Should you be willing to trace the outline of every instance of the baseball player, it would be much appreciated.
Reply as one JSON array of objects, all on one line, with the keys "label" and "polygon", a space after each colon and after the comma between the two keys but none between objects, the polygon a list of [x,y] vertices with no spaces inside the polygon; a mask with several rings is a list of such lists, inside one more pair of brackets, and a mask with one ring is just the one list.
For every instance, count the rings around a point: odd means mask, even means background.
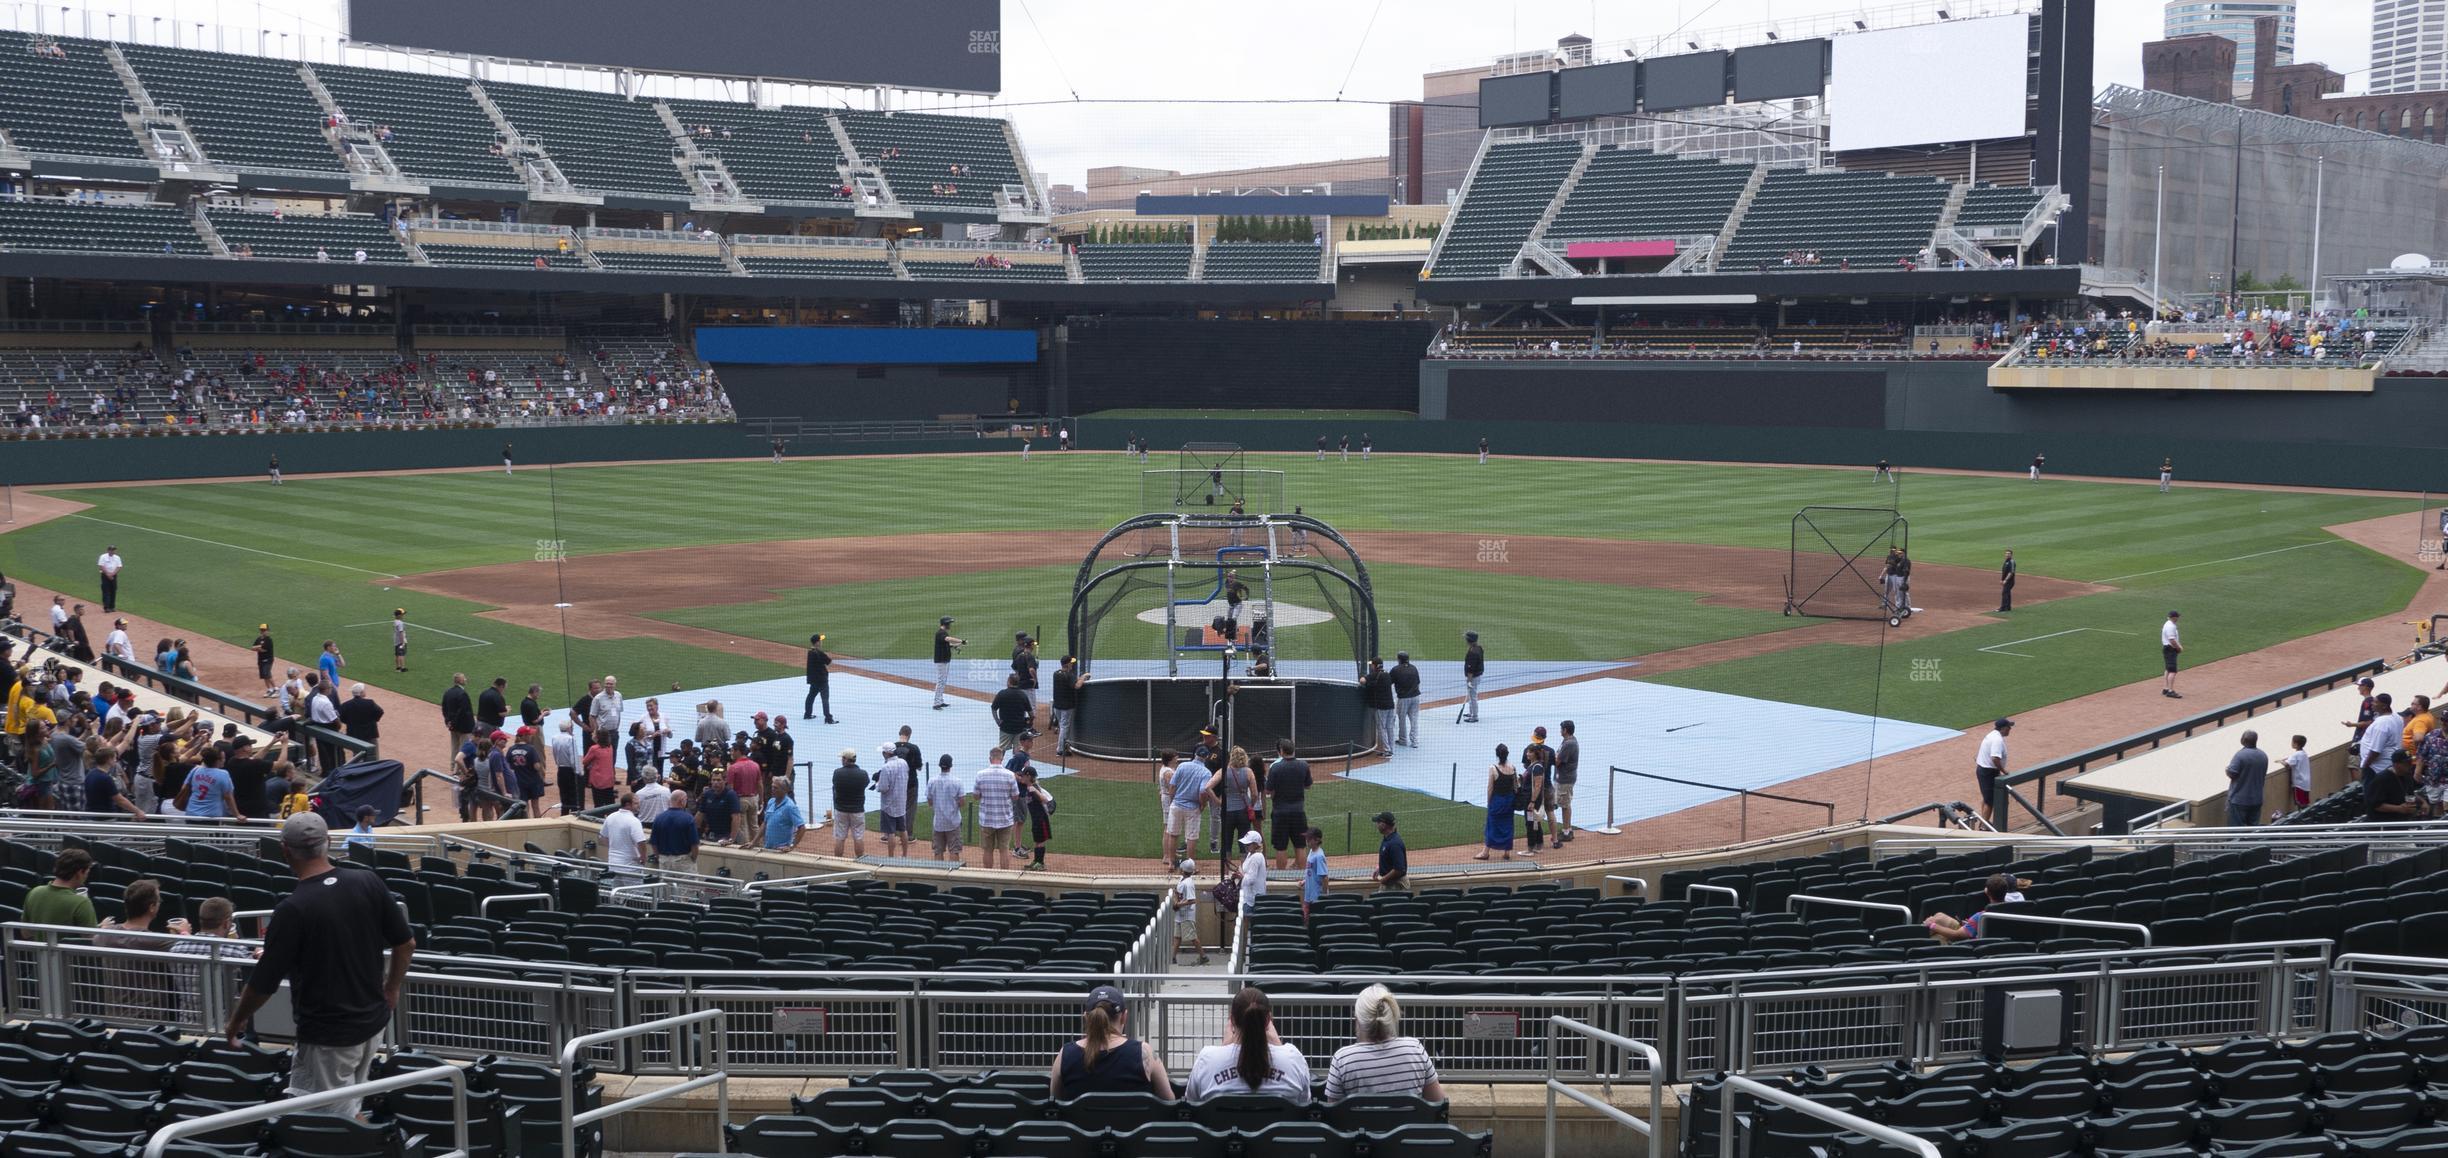
[{"label": "baseball player", "polygon": [[954,617],[946,615],[939,618],[939,625],[933,640],[933,659],[936,675],[932,708],[939,710],[947,707],[946,692],[953,649],[965,646],[965,641],[950,634],[950,629],[955,621]]},{"label": "baseball player", "polygon": [[[405,659],[408,652],[408,642],[407,625],[404,619],[404,608],[395,608],[393,623],[393,642],[395,661],[395,672],[406,672]],[[259,660],[259,666],[269,666],[264,664]]]}]

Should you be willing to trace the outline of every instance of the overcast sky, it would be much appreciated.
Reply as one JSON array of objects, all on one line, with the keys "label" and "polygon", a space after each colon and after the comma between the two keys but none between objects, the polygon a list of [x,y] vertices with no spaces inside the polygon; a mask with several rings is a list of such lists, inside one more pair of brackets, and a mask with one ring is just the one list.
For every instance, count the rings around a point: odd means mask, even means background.
[{"label": "overcast sky", "polygon": [[[1020,126],[1031,163],[1057,182],[1080,183],[1089,166],[1126,165],[1193,171],[1380,155],[1387,149],[1385,101],[1419,98],[1424,72],[1483,63],[1502,53],[1543,48],[1571,33],[1682,52],[1681,41],[1727,32],[1724,48],[1759,42],[1764,29],[1888,7],[1843,0],[1174,0],[1003,0],[1003,108]],[[260,40],[272,51],[326,61],[336,54],[340,0],[0,0],[0,27],[31,28],[38,7],[54,22],[65,7],[96,34],[159,36],[164,27],[217,21],[230,48],[254,42],[257,23],[274,34]],[[2370,0],[2302,0],[2297,55],[2349,73],[2349,90],[2360,90],[2368,58]],[[2162,34],[2160,0],[2101,0],[2094,66],[2097,84],[2140,84],[2139,45]],[[812,21],[828,6],[886,4],[922,9],[928,0],[806,0]],[[1958,16],[2011,9],[2012,0],[1969,0],[1951,7]],[[563,4],[580,13],[586,0],[501,0],[507,4]],[[638,30],[640,37],[688,33],[677,28]],[[920,97],[911,108],[943,103]]]}]

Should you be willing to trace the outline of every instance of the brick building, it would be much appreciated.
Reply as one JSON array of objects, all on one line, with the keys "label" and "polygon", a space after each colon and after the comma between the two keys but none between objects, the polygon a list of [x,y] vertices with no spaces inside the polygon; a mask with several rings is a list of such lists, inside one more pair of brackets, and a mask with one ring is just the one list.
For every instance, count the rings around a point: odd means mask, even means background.
[{"label": "brick building", "polygon": [[2221,40],[2230,59],[2237,50],[2235,43],[2216,36],[2188,36],[2151,42],[2143,46],[2144,88],[2219,103],[2238,103],[2262,111],[2435,144],[2448,144],[2448,90],[2436,90],[2347,95],[2344,75],[2318,62],[2279,64],[2274,60],[2275,18],[2262,17],[2256,38],[2254,74],[2259,78],[2251,94],[2240,101],[2217,85],[2220,48],[2203,42]]}]

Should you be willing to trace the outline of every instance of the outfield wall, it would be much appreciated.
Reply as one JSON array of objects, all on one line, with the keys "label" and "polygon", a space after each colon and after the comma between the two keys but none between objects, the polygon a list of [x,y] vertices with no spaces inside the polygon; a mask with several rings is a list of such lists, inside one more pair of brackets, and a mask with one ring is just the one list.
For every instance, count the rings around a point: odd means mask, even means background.
[{"label": "outfield wall", "polygon": [[[766,451],[765,439],[736,424],[722,423],[451,430],[406,430],[207,435],[0,441],[0,482],[15,485],[261,475],[274,454],[288,474],[376,470],[425,470],[458,467],[499,467],[501,444],[511,441],[520,464],[762,456]],[[920,441],[844,441],[794,440],[791,454],[874,454],[1011,450],[1008,441],[963,438]]]}]

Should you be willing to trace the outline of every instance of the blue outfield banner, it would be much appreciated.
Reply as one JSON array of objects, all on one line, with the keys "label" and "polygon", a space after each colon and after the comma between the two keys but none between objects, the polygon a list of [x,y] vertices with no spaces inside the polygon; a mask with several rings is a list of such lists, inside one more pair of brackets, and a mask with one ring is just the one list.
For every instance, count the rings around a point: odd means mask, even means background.
[{"label": "blue outfield banner", "polygon": [[812,365],[871,364],[971,364],[1028,363],[1037,361],[1038,336],[1035,330],[827,327],[741,327],[703,326],[694,331],[697,353],[703,361],[719,364]]}]

